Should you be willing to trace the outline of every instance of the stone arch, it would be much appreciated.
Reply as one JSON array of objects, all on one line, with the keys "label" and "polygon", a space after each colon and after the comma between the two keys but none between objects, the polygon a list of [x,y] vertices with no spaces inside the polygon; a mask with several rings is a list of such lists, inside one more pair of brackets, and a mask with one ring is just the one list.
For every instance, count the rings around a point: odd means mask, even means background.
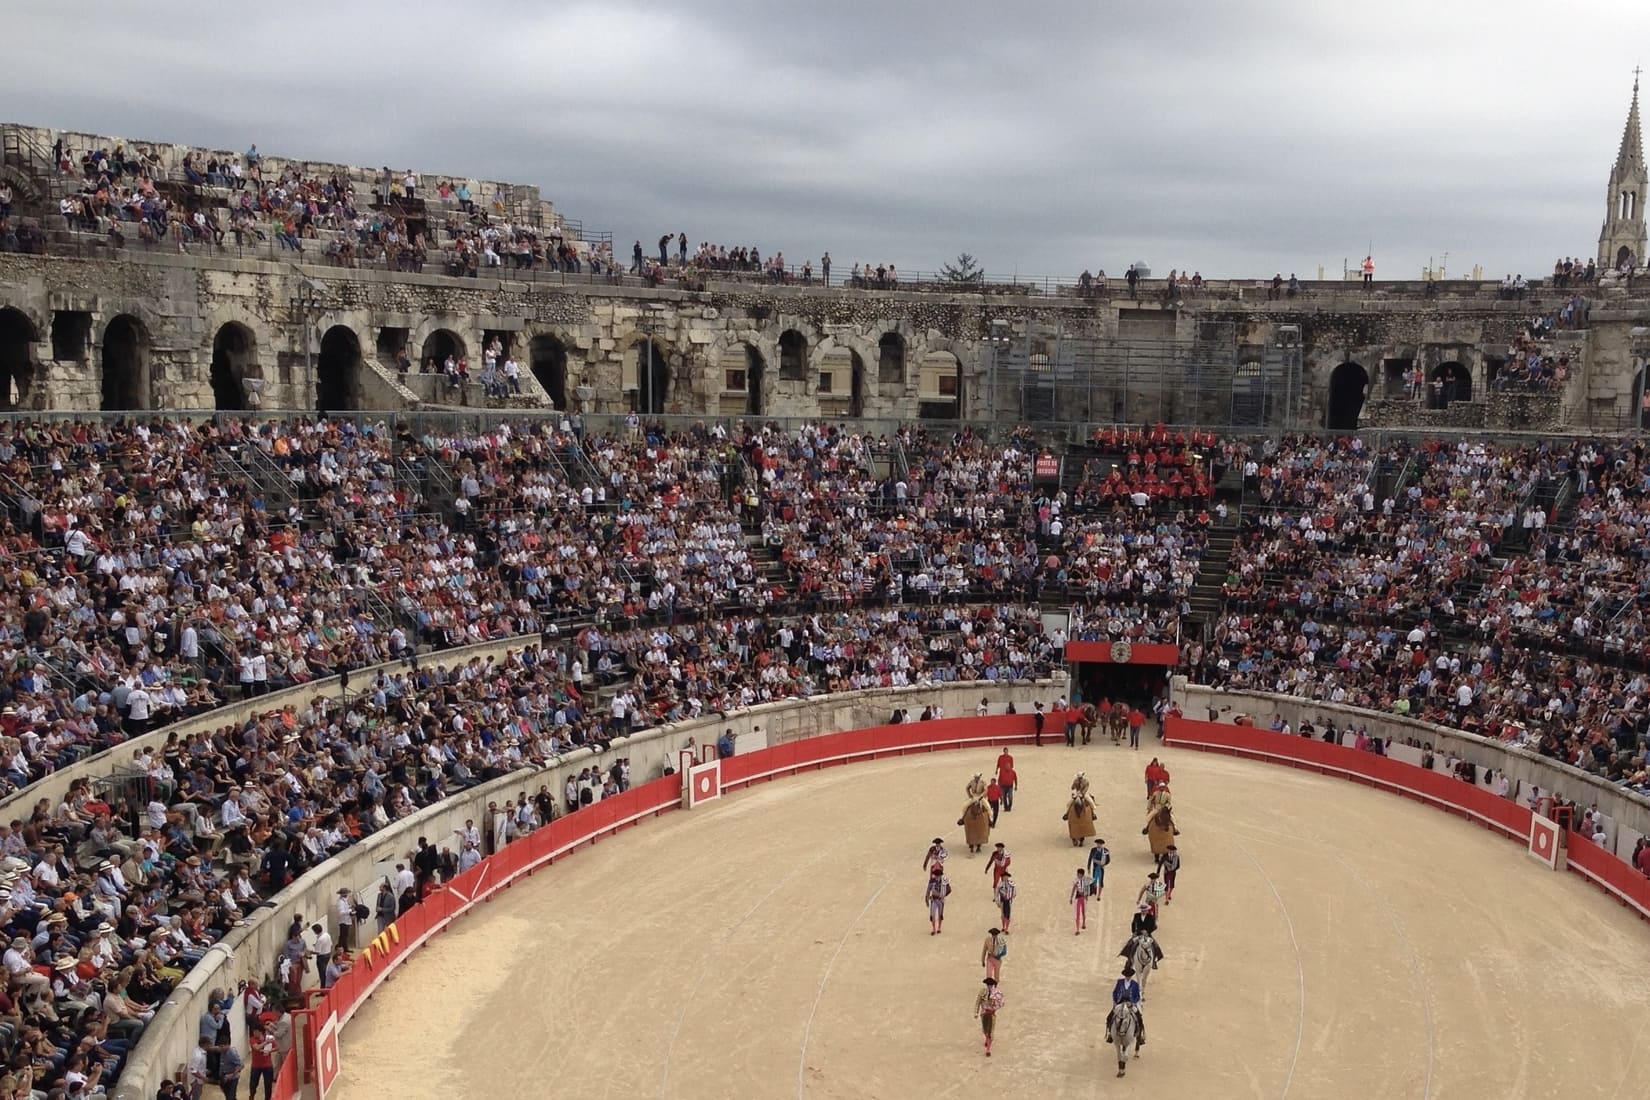
[{"label": "stone arch", "polygon": [[778,376],[781,381],[804,381],[808,380],[809,360],[809,348],[807,338],[795,328],[788,328],[781,333],[778,340],[779,362]]},{"label": "stone arch", "polygon": [[623,387],[626,392],[629,407],[635,411],[652,415],[663,414],[672,389],[672,369],[667,347],[661,340],[638,333],[632,336],[625,355]]},{"label": "stone arch", "polygon": [[0,179],[12,185],[14,198],[14,213],[16,206],[33,204],[39,200],[41,194],[28,175],[12,165],[0,166]]},{"label": "stone arch", "polygon": [[219,410],[237,411],[257,407],[261,402],[262,377],[257,358],[257,342],[253,331],[242,323],[230,321],[220,326],[214,336],[209,378],[214,397],[214,407]]},{"label": "stone arch", "polygon": [[850,348],[850,403],[849,416],[856,419],[864,416],[864,407],[866,391],[866,384],[864,360],[860,353]]},{"label": "stone arch", "polygon": [[941,349],[926,350],[920,363],[919,398],[919,417],[926,419],[960,419],[964,418],[965,400],[963,370],[960,357],[952,351]]},{"label": "stone arch", "polygon": [[890,331],[883,334],[878,341],[878,384],[904,386],[906,379],[907,344],[904,336],[897,332]]},{"label": "stone arch", "polygon": [[531,338],[528,346],[529,370],[549,397],[555,409],[565,411],[568,407],[568,356],[565,343],[555,333],[541,332]]},{"label": "stone arch", "polygon": [[456,359],[467,357],[465,341],[453,329],[437,327],[430,330],[422,341],[419,364],[419,369],[423,369],[424,365],[434,359],[434,370],[439,373],[442,369],[446,358],[450,355]]},{"label": "stone arch", "polygon": [[1638,370],[1633,387],[1633,403],[1630,423],[1638,430],[1650,430],[1650,363]]},{"label": "stone arch", "polygon": [[767,362],[760,350],[750,340],[741,340],[725,347],[718,353],[715,362],[719,375],[715,382],[729,403],[739,394],[744,394],[744,415],[764,416],[767,405]]},{"label": "stone arch", "polygon": [[147,326],[134,315],[122,313],[113,318],[104,329],[101,353],[101,387],[100,408],[104,411],[144,410],[152,405],[152,380],[151,368],[152,340]]},{"label": "stone arch", "polygon": [[1352,431],[1357,430],[1359,417],[1368,392],[1369,378],[1367,370],[1359,363],[1348,360],[1338,365],[1330,374],[1328,390],[1328,401],[1325,427],[1331,430]]},{"label": "stone arch", "polygon": [[364,370],[360,337],[347,325],[337,324],[328,328],[322,336],[315,370],[316,406],[323,415],[363,408],[363,393],[362,374]]},{"label": "stone arch", "polygon": [[1472,397],[1472,376],[1467,367],[1457,360],[1450,360],[1438,364],[1431,372],[1429,383],[1437,383],[1437,387],[1429,386],[1429,395],[1434,407],[1444,408],[1453,403],[1470,401]]},{"label": "stone arch", "polygon": [[1613,266],[1617,269],[1628,268],[1634,266],[1636,258],[1629,246],[1623,245],[1618,249]]},{"label": "stone arch", "polygon": [[8,307],[0,310],[0,408],[9,410],[21,407],[28,396],[34,380],[35,345],[40,340],[40,329],[28,315],[19,309]]}]

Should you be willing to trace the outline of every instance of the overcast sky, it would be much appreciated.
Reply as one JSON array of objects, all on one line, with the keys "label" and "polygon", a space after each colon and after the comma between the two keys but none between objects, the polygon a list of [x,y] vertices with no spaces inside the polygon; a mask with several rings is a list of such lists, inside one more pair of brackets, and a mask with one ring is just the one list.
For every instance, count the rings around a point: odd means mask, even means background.
[{"label": "overcast sky", "polygon": [[58,0],[4,0],[7,59],[0,71],[0,110],[9,120],[151,140],[243,149],[255,141],[265,153],[538,183],[566,216],[650,246],[665,231],[803,260],[829,248],[840,272],[858,260],[928,271],[966,249],[992,273],[1071,275],[1087,266],[1119,274],[1132,259],[1214,275],[1336,274],[1372,246],[1379,276],[1414,277],[1430,257],[1456,274],[1547,273],[1558,255],[1593,256],[1636,64],[1650,65],[1650,1],[1557,4],[1502,0],[1085,3],[699,2],[675,5],[538,0],[250,5],[208,0],[145,0],[121,17],[96,17]]}]

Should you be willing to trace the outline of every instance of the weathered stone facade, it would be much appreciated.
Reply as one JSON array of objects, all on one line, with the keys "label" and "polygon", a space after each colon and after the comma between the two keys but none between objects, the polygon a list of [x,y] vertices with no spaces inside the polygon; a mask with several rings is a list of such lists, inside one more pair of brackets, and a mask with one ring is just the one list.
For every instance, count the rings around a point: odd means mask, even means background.
[{"label": "weathered stone facade", "polygon": [[[1458,372],[1457,407],[1407,421],[1501,429],[1620,429],[1636,425],[1650,317],[1645,288],[1605,287],[1585,330],[1558,334],[1554,346],[1571,354],[1575,375],[1562,393],[1492,400],[1492,378],[1522,322],[1561,303],[1562,293],[1506,302],[1489,286],[1454,284],[1431,300],[1416,285],[1318,286],[1299,299],[1276,301],[1237,286],[1179,301],[809,288],[725,281],[698,291],[611,286],[586,276],[470,279],[288,264],[133,249],[110,261],[0,254],[0,363],[12,380],[15,407],[43,410],[234,408],[245,404],[245,379],[260,382],[263,409],[392,408],[459,403],[434,378],[396,375],[395,354],[405,347],[414,362],[451,348],[477,362],[484,342],[497,335],[522,362],[526,403],[616,413],[640,404],[664,413],[913,419],[919,416],[1024,419],[1024,379],[999,370],[993,402],[992,325],[1017,349],[1054,330],[1067,347],[1168,349],[1164,363],[1194,353],[1241,366],[1283,340],[1299,341],[1299,383],[1268,415],[1269,426],[1335,427],[1335,391],[1366,387],[1371,402],[1398,396],[1400,371]],[[1181,376],[1128,380],[1140,394],[1158,392],[1159,404],[1134,406],[1129,418],[1224,424],[1231,379],[1203,377],[1195,393]],[[1060,400],[1039,419],[1104,422],[1116,407],[1089,384],[1092,400]],[[1368,410],[1382,424],[1403,419],[1403,403],[1385,402]],[[656,365],[648,377],[648,342]]]}]

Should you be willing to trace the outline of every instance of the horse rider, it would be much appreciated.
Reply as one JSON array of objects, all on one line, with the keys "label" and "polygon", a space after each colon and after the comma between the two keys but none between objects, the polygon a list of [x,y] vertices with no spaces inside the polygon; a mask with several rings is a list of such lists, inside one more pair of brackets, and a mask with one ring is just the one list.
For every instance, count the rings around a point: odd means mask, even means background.
[{"label": "horse rider", "polygon": [[1137,1029],[1137,1046],[1144,1046],[1145,1040],[1143,1013],[1140,1008],[1141,992],[1139,983],[1135,978],[1135,972],[1132,965],[1125,963],[1120,976],[1114,984],[1112,995],[1113,1003],[1106,1020],[1106,1042],[1112,1042],[1112,1028],[1119,1006],[1125,1006],[1135,1014]]}]

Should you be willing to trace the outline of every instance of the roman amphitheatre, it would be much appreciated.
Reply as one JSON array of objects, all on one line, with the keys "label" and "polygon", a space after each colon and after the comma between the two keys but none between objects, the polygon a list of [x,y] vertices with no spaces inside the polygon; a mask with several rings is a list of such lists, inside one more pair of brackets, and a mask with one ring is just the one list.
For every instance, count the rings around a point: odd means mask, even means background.
[{"label": "roman amphitheatre", "polygon": [[[638,256],[527,185],[6,123],[0,232],[0,500],[4,505],[0,909],[8,934],[4,1094],[238,1095],[364,1098],[560,1091],[666,1097],[1173,1094],[1188,1096],[1636,1096],[1649,1069],[1635,1030],[1650,939],[1649,635],[1646,175],[1635,85],[1596,246],[1532,278],[1170,277],[1151,272],[976,280],[888,267],[814,269],[705,246]],[[1105,1023],[1150,871],[1145,766],[1167,766],[1180,881],[1154,913],[1163,958],[1142,991],[1147,1041],[1119,1081]],[[1017,781],[994,826],[1018,884],[989,1059],[974,1015],[999,881],[965,840],[972,778],[1002,780],[1005,751]],[[1104,889],[1075,928],[1071,881],[1100,837],[1112,853]],[[945,930],[930,934],[925,850],[936,835],[948,846]],[[1069,821],[1078,773],[1089,781],[1098,836]]]}]

